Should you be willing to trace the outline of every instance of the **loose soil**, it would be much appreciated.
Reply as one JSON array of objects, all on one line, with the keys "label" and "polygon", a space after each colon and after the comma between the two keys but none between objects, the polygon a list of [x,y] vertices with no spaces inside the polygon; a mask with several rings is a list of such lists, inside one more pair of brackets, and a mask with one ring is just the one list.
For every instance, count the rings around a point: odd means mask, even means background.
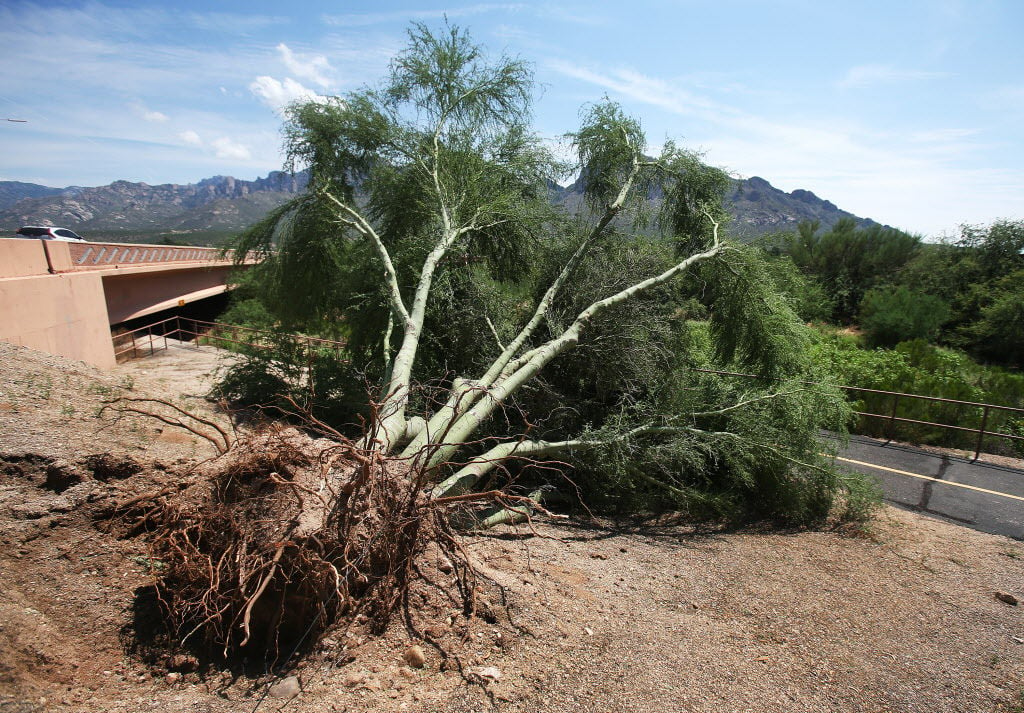
[{"label": "loose soil", "polygon": [[[400,623],[380,638],[338,631],[291,670],[301,690],[294,699],[267,695],[274,678],[212,668],[196,672],[191,661],[154,659],[141,654],[134,626],[145,624],[141,597],[156,575],[142,539],[105,532],[104,510],[112,502],[173,482],[215,451],[205,440],[147,419],[113,418],[102,402],[115,395],[162,397],[229,425],[205,397],[216,351],[175,349],[103,373],[79,363],[0,343],[0,711],[405,711],[770,711],[963,711],[1024,711],[1024,609],[996,599],[997,591],[1024,599],[1024,544],[888,507],[865,532],[758,530],[706,532],[685,524],[570,520],[467,537],[465,545],[477,568],[502,586],[485,588],[482,617],[465,622],[456,611],[439,611],[432,636],[458,642],[449,661],[426,643],[411,641]],[[411,669],[402,657],[414,642],[425,650],[425,667]]]}]

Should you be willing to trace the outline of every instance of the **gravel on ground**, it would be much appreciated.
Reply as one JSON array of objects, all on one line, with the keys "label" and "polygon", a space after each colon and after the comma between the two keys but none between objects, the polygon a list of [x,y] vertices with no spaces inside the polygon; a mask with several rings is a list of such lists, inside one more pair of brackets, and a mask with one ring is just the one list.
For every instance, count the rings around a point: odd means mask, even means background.
[{"label": "gravel on ground", "polygon": [[[723,532],[663,520],[619,522],[604,519],[545,522],[468,537],[464,543],[478,569],[500,585],[480,593],[490,604],[467,625],[457,652],[461,673],[425,642],[413,641],[399,623],[383,636],[331,635],[281,681],[143,660],[132,645],[139,595],[157,574],[139,538],[119,538],[98,526],[94,509],[112,494],[142,493],[215,454],[211,444],[192,434],[135,416],[116,419],[105,402],[120,395],[166,399],[230,427],[225,416],[205,396],[221,357],[214,349],[177,348],[102,373],[91,366],[0,343],[0,711],[330,711],[775,712],[979,712],[1024,710],[1024,607],[1008,602],[1024,598],[1024,544],[889,507],[868,528],[854,531],[787,531],[765,527]],[[439,613],[436,634],[454,625],[459,612]]]}]

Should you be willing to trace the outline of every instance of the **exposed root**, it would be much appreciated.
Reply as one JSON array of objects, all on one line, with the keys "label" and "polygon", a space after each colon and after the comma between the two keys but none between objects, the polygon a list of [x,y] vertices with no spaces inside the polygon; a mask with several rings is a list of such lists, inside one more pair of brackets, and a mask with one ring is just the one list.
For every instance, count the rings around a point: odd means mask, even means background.
[{"label": "exposed root", "polygon": [[452,511],[482,505],[520,506],[524,500],[497,491],[439,501],[430,500],[427,473],[410,468],[410,462],[362,450],[350,441],[311,438],[295,429],[273,426],[239,439],[221,456],[203,465],[190,485],[178,493],[166,488],[123,504],[150,532],[152,561],[161,563],[155,593],[177,642],[211,661],[241,657],[285,664],[295,652],[310,649],[330,627],[358,620],[374,632],[383,631],[398,613],[412,636],[430,642],[429,622],[422,621],[426,588],[440,594],[448,612],[453,604],[468,615],[474,612],[479,579],[451,523]]},{"label": "exposed root", "polygon": [[[118,419],[129,414],[152,418],[170,426],[185,430],[210,442],[220,456],[231,448],[232,440],[228,433],[214,421],[196,415],[164,399],[119,397],[105,402],[100,412],[113,411]],[[141,404],[150,404],[162,408],[163,413],[142,407]]]}]

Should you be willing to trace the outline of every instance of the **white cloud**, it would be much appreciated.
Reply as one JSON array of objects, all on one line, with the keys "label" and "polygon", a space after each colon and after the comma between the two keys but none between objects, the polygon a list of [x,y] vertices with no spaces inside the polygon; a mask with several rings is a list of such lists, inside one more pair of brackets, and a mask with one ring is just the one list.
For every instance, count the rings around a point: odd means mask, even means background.
[{"label": "white cloud", "polygon": [[277,46],[283,62],[287,68],[294,76],[311,81],[325,89],[332,83],[324,73],[333,70],[326,57],[322,55],[314,55],[305,59],[300,58],[286,44],[282,43]]},{"label": "white cloud", "polygon": [[249,86],[251,92],[257,96],[268,106],[279,113],[286,107],[293,102],[300,99],[312,99],[318,96],[316,92],[291,78],[285,78],[283,82],[269,76],[258,76]]},{"label": "white cloud", "polygon": [[141,102],[135,102],[131,104],[132,110],[139,116],[148,122],[155,123],[164,123],[169,121],[169,117],[165,114],[161,112],[149,109]]},{"label": "white cloud", "polygon": [[227,137],[221,137],[211,141],[210,145],[214,149],[216,158],[231,160],[249,160],[251,157],[251,152],[247,147]]},{"label": "white cloud", "polygon": [[204,143],[197,132],[190,130],[189,130],[178,133],[178,138],[187,145],[194,146],[200,146]]},{"label": "white cloud", "polygon": [[925,80],[946,77],[948,73],[901,69],[890,65],[874,64],[852,66],[838,83],[838,87],[846,89],[855,88],[864,88],[881,84],[890,84]]},{"label": "white cloud", "polygon": [[966,138],[977,134],[979,130],[971,129],[948,128],[946,129],[936,129],[920,131],[910,134],[909,139],[917,143],[944,143]]},{"label": "white cloud", "polygon": [[986,145],[975,138],[976,130],[920,127],[902,132],[826,117],[814,121],[803,118],[777,119],[732,106],[686,86],[626,70],[600,70],[554,60],[547,65],[560,73],[601,87],[621,101],[647,104],[688,119],[688,136],[705,150],[708,162],[752,175],[761,175],[783,190],[808,189],[856,214],[913,231],[924,231],[933,235],[954,229],[961,222],[984,223],[998,216],[1019,215],[1019,196],[1024,193],[1024,170],[991,168],[977,158]]}]

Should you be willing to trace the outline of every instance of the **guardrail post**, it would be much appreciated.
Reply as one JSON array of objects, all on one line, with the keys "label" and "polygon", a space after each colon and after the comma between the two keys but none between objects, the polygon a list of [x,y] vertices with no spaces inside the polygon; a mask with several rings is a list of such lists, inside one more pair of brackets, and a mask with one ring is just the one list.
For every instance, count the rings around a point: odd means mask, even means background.
[{"label": "guardrail post", "polygon": [[973,461],[977,461],[980,456],[989,411],[989,406],[985,405],[983,409],[983,413],[977,441],[975,453]]},{"label": "guardrail post", "polygon": [[894,398],[887,431],[887,440],[891,442],[894,438],[895,420],[900,396],[897,394],[893,394]]}]

